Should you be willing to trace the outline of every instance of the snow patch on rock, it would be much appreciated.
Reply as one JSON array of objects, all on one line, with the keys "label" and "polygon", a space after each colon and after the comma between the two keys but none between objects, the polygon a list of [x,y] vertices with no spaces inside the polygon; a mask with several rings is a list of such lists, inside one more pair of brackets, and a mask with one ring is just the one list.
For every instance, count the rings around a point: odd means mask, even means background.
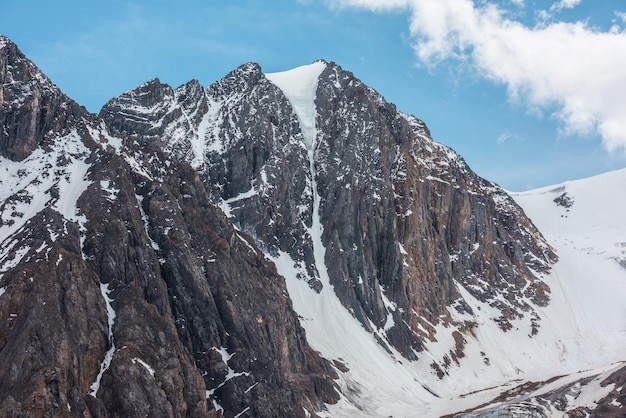
[{"label": "snow patch on rock", "polygon": [[100,283],[100,290],[106,304],[108,331],[108,337],[110,346],[105,355],[103,362],[101,363],[100,370],[95,382],[90,386],[90,396],[96,397],[98,392],[103,374],[109,367],[116,349],[114,341],[113,330],[113,326],[115,321],[116,313],[112,306],[113,299],[110,296],[111,291],[108,284]]}]

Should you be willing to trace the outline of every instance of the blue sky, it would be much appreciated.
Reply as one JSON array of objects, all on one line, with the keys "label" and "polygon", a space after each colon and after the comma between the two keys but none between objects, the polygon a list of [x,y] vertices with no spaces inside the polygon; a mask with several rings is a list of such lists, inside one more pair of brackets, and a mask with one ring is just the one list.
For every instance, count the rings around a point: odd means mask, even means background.
[{"label": "blue sky", "polygon": [[175,87],[195,77],[207,86],[243,63],[257,61],[266,72],[286,70],[322,58],[337,63],[380,92],[401,111],[415,115],[427,123],[434,139],[456,149],[477,173],[511,190],[519,191],[588,176],[626,166],[626,78],[626,3],[622,0],[479,0],[350,0],[198,1],[111,1],[105,2],[21,0],[3,3],[0,32],[13,40],[64,92],[94,113],[109,99],[154,77]]}]

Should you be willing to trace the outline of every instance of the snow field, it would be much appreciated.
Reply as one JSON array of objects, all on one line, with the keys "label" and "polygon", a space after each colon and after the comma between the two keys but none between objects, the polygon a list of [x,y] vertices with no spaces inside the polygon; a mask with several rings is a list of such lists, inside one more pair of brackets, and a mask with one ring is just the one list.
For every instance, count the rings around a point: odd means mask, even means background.
[{"label": "snow field", "polygon": [[[545,310],[555,322],[560,320],[559,327],[568,329],[571,337],[569,344],[590,347],[597,358],[605,364],[626,359],[626,251],[626,219],[622,213],[626,203],[626,170],[619,170],[598,176],[523,193],[511,194],[542,232],[548,241],[556,250],[560,258],[552,274],[545,281],[553,290],[553,303]],[[553,201],[564,193],[574,202],[569,209],[558,205]]]}]

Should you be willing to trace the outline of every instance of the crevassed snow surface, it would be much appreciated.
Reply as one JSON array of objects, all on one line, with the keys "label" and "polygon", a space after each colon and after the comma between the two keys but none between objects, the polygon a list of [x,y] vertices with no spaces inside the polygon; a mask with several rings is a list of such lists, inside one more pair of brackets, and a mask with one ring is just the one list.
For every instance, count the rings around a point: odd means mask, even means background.
[{"label": "crevassed snow surface", "polygon": [[316,116],[315,98],[319,76],[326,67],[326,63],[321,61],[317,61],[311,64],[299,67],[283,72],[269,73],[264,76],[281,89],[289,101],[299,120],[305,143],[309,149],[312,147],[316,134],[315,120]]}]

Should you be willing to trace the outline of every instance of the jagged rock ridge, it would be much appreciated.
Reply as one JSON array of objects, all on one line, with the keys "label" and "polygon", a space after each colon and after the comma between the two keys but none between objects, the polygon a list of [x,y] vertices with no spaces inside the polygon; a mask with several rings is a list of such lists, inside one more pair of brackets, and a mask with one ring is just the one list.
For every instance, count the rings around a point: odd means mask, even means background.
[{"label": "jagged rock ridge", "polygon": [[174,161],[150,140],[110,136],[102,121],[63,95],[7,38],[0,37],[0,133],[0,167],[3,171],[0,206],[0,416],[162,416],[177,417],[234,416],[243,412],[256,416],[304,416],[338,400],[332,381],[335,374],[329,363],[311,350],[289,300],[284,281],[248,236],[236,230],[211,202],[197,174],[188,164]]}]

